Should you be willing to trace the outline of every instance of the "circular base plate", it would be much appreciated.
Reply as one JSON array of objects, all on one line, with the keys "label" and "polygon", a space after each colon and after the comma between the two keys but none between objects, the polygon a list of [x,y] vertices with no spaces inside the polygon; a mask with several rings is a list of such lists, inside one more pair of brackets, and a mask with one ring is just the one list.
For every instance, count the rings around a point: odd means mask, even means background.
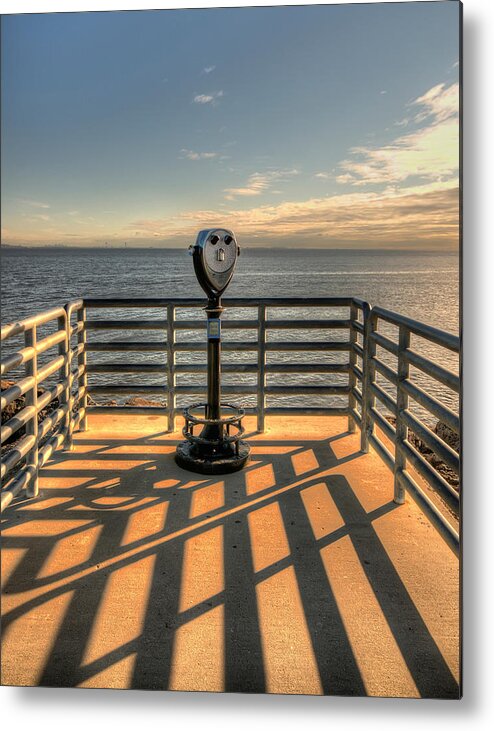
[{"label": "circular base plate", "polygon": [[204,456],[196,453],[195,447],[185,440],[179,444],[176,449],[175,460],[178,465],[187,470],[203,474],[225,474],[235,472],[243,468],[249,457],[250,453],[250,445],[243,441],[239,441],[239,454],[234,454],[220,455],[213,457]]}]

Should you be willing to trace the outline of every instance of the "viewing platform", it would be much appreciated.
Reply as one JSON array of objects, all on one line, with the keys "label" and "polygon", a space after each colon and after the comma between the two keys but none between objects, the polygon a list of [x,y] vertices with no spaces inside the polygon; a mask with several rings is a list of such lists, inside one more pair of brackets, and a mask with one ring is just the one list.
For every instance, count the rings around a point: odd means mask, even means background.
[{"label": "viewing platform", "polygon": [[73,452],[60,452],[40,471],[40,493],[36,500],[23,499],[4,513],[2,575],[4,584],[2,684],[288,693],[431,697],[458,697],[459,625],[458,560],[412,501],[400,506],[393,502],[393,479],[376,453],[361,454],[358,434],[349,434],[344,417],[270,417],[265,434],[256,434],[253,416],[247,423],[253,457],[244,471],[224,476],[198,476],[178,468],[173,457],[181,432],[166,433],[158,416],[96,415],[89,417],[88,432],[75,435]]},{"label": "viewing platform", "polygon": [[[440,698],[460,697],[459,491],[437,463],[419,449],[419,439],[452,471],[459,472],[459,453],[413,409],[417,404],[454,432],[459,430],[459,416],[415,378],[418,371],[458,394],[459,376],[421,353],[420,341],[457,355],[459,338],[352,298],[316,300],[225,301],[226,308],[243,310],[225,326],[238,339],[224,342],[225,350],[251,352],[251,361],[225,362],[225,373],[253,374],[255,383],[240,379],[224,391],[254,397],[243,423],[252,454],[244,470],[228,475],[199,475],[180,468],[173,459],[184,425],[177,399],[200,391],[202,386],[181,381],[180,373],[204,375],[203,363],[178,359],[177,354],[201,352],[202,343],[190,334],[204,328],[199,300],[80,300],[1,330],[4,342],[19,337],[22,345],[2,358],[2,377],[14,380],[2,390],[2,410],[19,401],[19,410],[3,423],[2,492],[2,684]],[[89,395],[147,393],[163,393],[163,405],[92,405]],[[90,354],[120,352],[164,354],[160,363],[95,362]],[[160,379],[151,384],[90,381],[104,373],[131,373]],[[327,398],[324,406],[269,405],[272,398],[315,395]],[[121,318],[126,309],[163,309],[166,317]],[[159,330],[160,340],[140,340],[129,331]],[[109,306],[118,312],[120,319],[88,315]],[[125,331],[125,338],[101,339],[105,330]],[[317,317],[296,315],[318,307]],[[297,383],[286,374],[307,376]],[[290,319],[277,311],[289,307]]]}]

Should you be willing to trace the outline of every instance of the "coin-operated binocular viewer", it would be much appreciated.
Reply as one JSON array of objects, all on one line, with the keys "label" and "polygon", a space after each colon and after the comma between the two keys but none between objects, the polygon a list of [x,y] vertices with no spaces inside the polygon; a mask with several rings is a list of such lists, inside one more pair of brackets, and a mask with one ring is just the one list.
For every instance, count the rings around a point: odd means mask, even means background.
[{"label": "coin-operated binocular viewer", "polygon": [[[223,311],[221,296],[231,280],[240,250],[233,232],[225,229],[200,230],[195,245],[188,248],[193,257],[194,267],[198,281],[208,298],[208,304],[205,309],[207,316],[207,403],[194,404],[184,410],[185,425],[182,432],[186,440],[178,445],[175,458],[177,463],[185,469],[205,474],[222,474],[236,471],[242,468],[249,457],[250,446],[240,439],[244,432],[242,421],[245,411],[231,404],[221,402],[221,315]],[[194,434],[194,429],[198,430],[202,427],[200,434]]]}]

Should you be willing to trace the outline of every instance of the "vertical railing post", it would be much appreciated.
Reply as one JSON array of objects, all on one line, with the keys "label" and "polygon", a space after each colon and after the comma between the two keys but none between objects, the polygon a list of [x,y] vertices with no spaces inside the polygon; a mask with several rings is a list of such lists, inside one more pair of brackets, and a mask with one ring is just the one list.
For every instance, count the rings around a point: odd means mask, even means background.
[{"label": "vertical railing post", "polygon": [[358,312],[356,304],[353,301],[350,307],[350,342],[349,365],[349,384],[348,407],[348,431],[353,434],[356,430],[356,421],[353,412],[356,407],[356,399],[354,391],[356,384],[356,375],[355,371],[357,355],[355,349],[355,345],[357,341],[357,332],[354,324],[357,319],[357,312]]},{"label": "vertical railing post", "polygon": [[257,401],[257,432],[264,432],[265,428],[265,417],[266,399],[265,395],[266,381],[266,304],[259,304],[258,309],[258,378]]},{"label": "vertical railing post", "polygon": [[375,365],[374,360],[376,353],[376,344],[370,335],[377,330],[377,319],[369,307],[369,311],[364,316],[364,330],[363,347],[364,351],[363,366],[363,386],[362,409],[361,451],[365,453],[369,452],[369,444],[373,431],[372,409],[375,404],[375,397],[371,387],[375,379]]},{"label": "vertical railing post", "polygon": [[38,477],[39,467],[38,444],[37,382],[37,355],[36,351],[37,341],[37,330],[36,325],[25,331],[25,347],[32,347],[34,351],[32,359],[28,360],[25,365],[25,375],[34,379],[33,387],[26,392],[25,397],[25,406],[32,406],[34,410],[33,416],[26,424],[25,429],[26,435],[30,435],[34,437],[34,442],[33,446],[26,456],[26,467],[33,473],[27,489],[27,497],[36,497],[39,492],[39,482]]},{"label": "vertical railing post", "polygon": [[176,398],[175,388],[176,384],[175,361],[175,306],[171,304],[167,304],[167,343],[166,347],[167,357],[167,404],[168,432],[175,432],[175,420]]},{"label": "vertical railing post", "polygon": [[[87,431],[87,412],[88,402],[87,379],[87,357],[86,344],[87,340],[86,321],[86,307],[82,306],[77,312],[78,334],[77,341],[80,351],[78,354],[78,369],[80,372],[78,378],[78,407],[82,412],[82,417],[79,422],[79,430],[83,432]],[[83,393],[82,399],[79,398],[81,390]],[[70,322],[69,324],[69,333],[70,331]]]},{"label": "vertical railing post", "polygon": [[65,414],[62,420],[62,430],[64,434],[64,447],[70,449],[72,445],[71,434],[71,376],[70,353],[70,323],[69,310],[70,305],[65,306],[65,315],[57,318],[57,326],[59,331],[65,332],[65,339],[59,343],[58,348],[59,355],[63,356],[64,359],[59,371],[59,380],[63,385],[63,389],[60,395],[59,400],[60,407],[66,409]]},{"label": "vertical railing post", "polygon": [[394,491],[394,502],[402,505],[405,501],[405,491],[400,480],[400,474],[406,467],[406,459],[404,451],[401,447],[408,437],[408,428],[403,419],[403,413],[408,407],[408,396],[403,387],[403,383],[409,376],[409,366],[408,361],[405,356],[405,351],[410,347],[410,331],[405,327],[400,325],[399,332],[397,376],[398,374],[397,395],[396,432],[395,437]]}]

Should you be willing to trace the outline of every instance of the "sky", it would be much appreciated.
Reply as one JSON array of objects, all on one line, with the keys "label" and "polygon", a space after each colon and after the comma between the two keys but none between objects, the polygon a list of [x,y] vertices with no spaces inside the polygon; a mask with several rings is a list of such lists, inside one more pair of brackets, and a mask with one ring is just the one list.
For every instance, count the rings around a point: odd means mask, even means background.
[{"label": "sky", "polygon": [[127,246],[179,247],[194,241],[197,230],[218,225],[233,228],[241,244],[252,246],[457,249],[459,233],[459,3],[451,0],[433,2],[276,7],[11,15],[2,17],[2,243],[14,245]]}]

